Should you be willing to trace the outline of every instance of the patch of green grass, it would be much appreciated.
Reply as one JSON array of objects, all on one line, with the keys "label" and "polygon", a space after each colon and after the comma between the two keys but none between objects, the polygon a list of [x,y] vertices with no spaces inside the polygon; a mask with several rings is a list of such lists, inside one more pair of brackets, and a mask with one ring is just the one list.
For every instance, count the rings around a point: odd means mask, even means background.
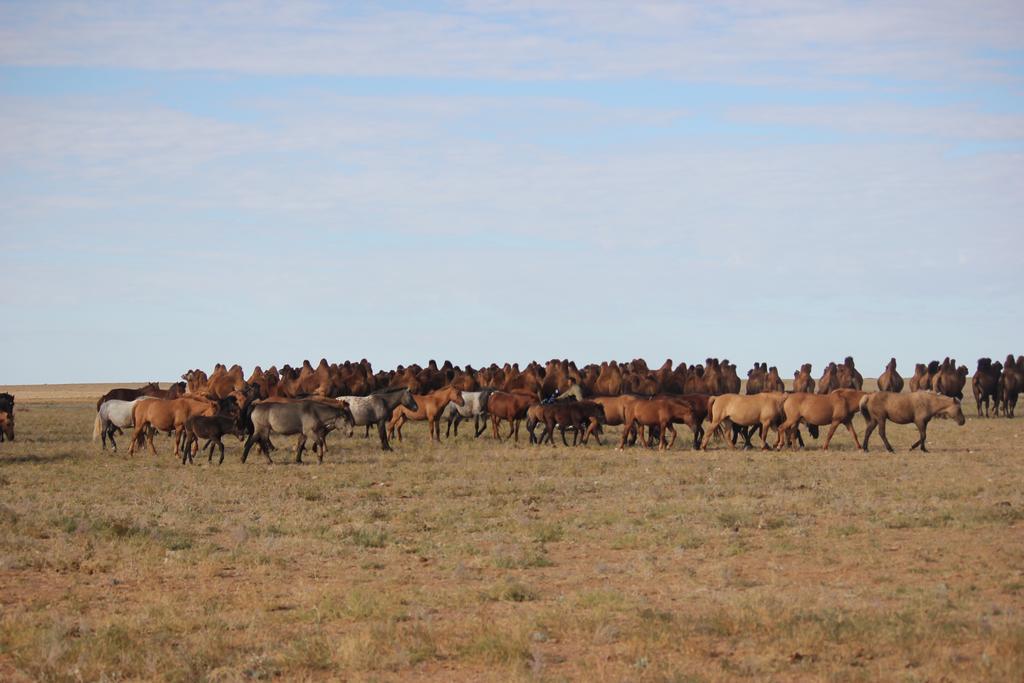
[{"label": "patch of green grass", "polygon": [[382,548],[388,543],[388,535],[384,528],[365,526],[352,529],[347,532],[348,539],[356,546],[367,548]]}]

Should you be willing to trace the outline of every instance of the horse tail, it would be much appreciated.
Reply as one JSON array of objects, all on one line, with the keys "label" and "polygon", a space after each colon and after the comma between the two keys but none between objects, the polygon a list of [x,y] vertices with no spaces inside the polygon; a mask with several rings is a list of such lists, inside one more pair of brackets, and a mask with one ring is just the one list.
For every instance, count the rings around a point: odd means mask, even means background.
[{"label": "horse tail", "polygon": [[713,406],[716,398],[717,397],[713,395],[709,397],[707,405],[707,413],[709,421],[713,421]]},{"label": "horse tail", "polygon": [[93,441],[97,440],[101,434],[102,421],[101,420],[100,414],[97,410],[96,416],[94,422],[94,428],[92,438]]},{"label": "horse tail", "polygon": [[871,394],[866,394],[859,400],[859,410],[862,415],[866,420],[870,420],[870,414],[867,405],[868,400]]}]

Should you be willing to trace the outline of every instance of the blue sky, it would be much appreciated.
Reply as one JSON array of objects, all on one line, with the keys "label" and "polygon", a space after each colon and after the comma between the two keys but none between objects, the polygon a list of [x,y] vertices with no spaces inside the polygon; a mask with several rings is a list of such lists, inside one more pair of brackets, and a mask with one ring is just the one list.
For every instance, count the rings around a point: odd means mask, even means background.
[{"label": "blue sky", "polygon": [[870,376],[893,354],[909,372],[913,362],[952,354],[962,360],[1024,352],[1019,304],[1024,200],[1024,8],[1017,2],[571,2],[489,0],[470,3],[140,3],[0,2],[0,264],[8,282],[0,329],[0,383],[172,379],[189,367],[367,357],[382,367],[434,358],[463,363],[572,357],[582,362],[643,356],[654,363],[726,356],[744,367],[764,359],[785,372],[852,354]]}]

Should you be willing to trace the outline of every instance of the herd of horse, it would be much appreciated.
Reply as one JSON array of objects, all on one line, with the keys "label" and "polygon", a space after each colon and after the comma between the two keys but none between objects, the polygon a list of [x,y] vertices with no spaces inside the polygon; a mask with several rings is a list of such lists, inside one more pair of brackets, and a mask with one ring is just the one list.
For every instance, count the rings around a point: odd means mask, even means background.
[{"label": "herd of horse", "polygon": [[[225,435],[245,441],[241,461],[245,462],[254,446],[271,462],[271,434],[296,436],[295,457],[298,462],[308,446],[322,463],[329,433],[338,429],[353,437],[355,427],[376,428],[382,450],[390,450],[393,439],[402,440],[402,426],[411,421],[427,421],[430,440],[440,442],[443,423],[446,437],[457,436],[460,423],[472,419],[474,437],[482,437],[489,423],[492,438],[502,440],[500,424],[509,423],[506,437],[517,441],[523,424],[532,444],[554,443],[556,429],[567,447],[567,432],[572,432],[573,444],[600,441],[605,426],[621,426],[620,448],[636,444],[672,448],[678,424],[692,430],[694,448],[706,449],[716,433],[732,448],[742,438],[747,448],[759,436],[762,449],[804,446],[802,426],[816,439],[820,427],[828,428],[822,447],[827,449],[839,427],[847,429],[858,448],[865,450],[875,429],[890,452],[886,423],[915,424],[920,437],[913,447],[926,451],[927,423],[936,416],[964,423],[961,402],[969,371],[953,359],[917,364],[913,377],[905,384],[893,358],[878,378],[878,392],[868,392],[851,356],[841,362],[828,364],[820,378],[814,379],[810,363],[795,371],[790,392],[776,369],[758,361],[748,372],[744,394],[734,363],[713,358],[692,366],[670,361],[653,370],[642,359],[577,366],[573,361],[556,359],[543,363],[493,365],[478,369],[431,361],[424,367],[413,365],[375,373],[368,361],[310,364],[255,369],[246,378],[240,366],[217,365],[211,373],[192,368],[166,390],[153,383],[137,389],[115,389],[98,400],[93,437],[117,450],[115,435],[131,428],[129,454],[146,445],[156,455],[153,437],[158,431],[173,435],[175,452],[184,463],[192,461],[203,438],[210,462],[217,448],[223,463]],[[972,383],[978,414],[1012,417],[1024,378],[1024,356],[1010,356],[1002,363],[980,358]],[[862,443],[852,421],[859,413],[867,422]],[[13,396],[7,420],[13,437]]]}]

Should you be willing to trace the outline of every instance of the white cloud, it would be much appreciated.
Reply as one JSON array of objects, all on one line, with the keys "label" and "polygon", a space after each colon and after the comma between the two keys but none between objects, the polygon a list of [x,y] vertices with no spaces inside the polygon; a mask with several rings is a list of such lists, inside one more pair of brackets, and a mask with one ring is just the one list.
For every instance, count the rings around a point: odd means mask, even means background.
[{"label": "white cloud", "polygon": [[[549,78],[620,78],[657,75],[691,79],[825,81],[838,76],[890,76],[944,80],[963,78],[1006,78],[1007,65],[990,53],[994,50],[1020,50],[1024,42],[1024,12],[1016,1],[965,5],[959,2],[822,3],[515,2],[457,3],[446,11],[376,9],[371,6],[347,13],[328,3],[160,3],[132,5],[121,3],[38,3],[6,6],[0,13],[0,62],[7,64],[101,66],[153,69],[204,69],[258,73],[299,73],[368,76],[393,75],[522,79]],[[763,73],[766,64],[789,64],[786,72]]]}]

